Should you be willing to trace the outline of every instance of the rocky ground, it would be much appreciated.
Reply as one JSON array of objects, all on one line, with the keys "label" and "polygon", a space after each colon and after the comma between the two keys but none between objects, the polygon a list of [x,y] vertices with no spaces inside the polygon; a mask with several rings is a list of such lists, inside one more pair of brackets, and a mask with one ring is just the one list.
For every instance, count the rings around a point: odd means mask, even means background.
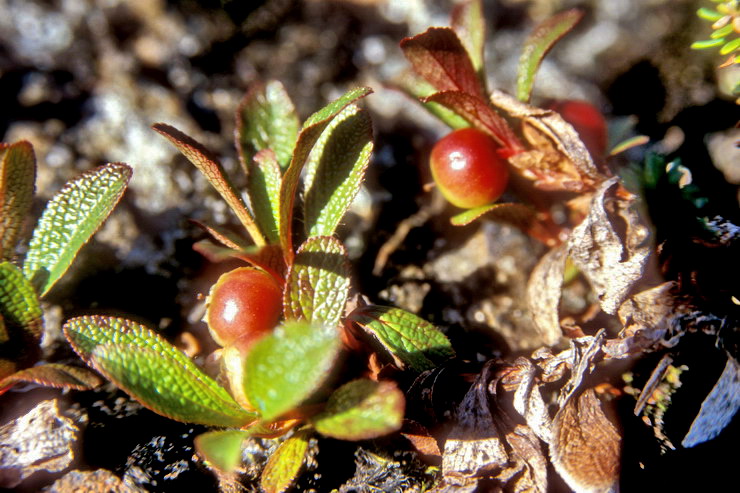
[{"label": "rocky ground", "polygon": [[[45,355],[60,361],[73,358],[58,331],[63,321],[77,314],[94,312],[132,314],[176,340],[187,331],[201,341],[201,359],[211,347],[202,321],[203,302],[199,297],[226,267],[210,265],[192,250],[192,242],[205,236],[188,218],[218,225],[234,225],[234,217],[198,172],[149,126],[166,121],[193,136],[217,153],[228,171],[239,168],[233,143],[234,111],[247,87],[257,79],[279,79],[284,83],[303,119],[350,87],[369,84],[376,91],[365,102],[373,118],[375,147],[367,183],[342,231],[355,265],[355,285],[368,298],[404,307],[446,329],[461,358],[472,361],[526,354],[543,345],[524,304],[526,281],[545,248],[513,227],[487,221],[463,229],[448,226],[452,212],[422,188],[430,179],[425,163],[431,144],[447,130],[416,103],[390,87],[390,80],[407,66],[397,42],[434,25],[446,25],[451,2],[415,0],[268,0],[259,2],[174,0],[0,0],[0,135],[5,143],[27,138],[34,146],[39,168],[36,211],[68,179],[100,163],[123,161],[135,168],[127,196],[46,300]],[[738,110],[715,83],[716,58],[687,48],[706,27],[694,14],[698,2],[685,0],[622,1],[500,0],[485,3],[489,34],[486,48],[489,86],[512,92],[520,47],[533,23],[574,4],[586,8],[585,19],[544,62],[535,90],[536,99],[577,98],[594,101],[614,123],[633,117],[639,132],[650,137],[654,149],[702,159],[702,165],[692,169],[696,181],[714,191],[718,205],[736,215],[739,154],[726,143],[737,138]],[[173,422],[146,411],[109,385],[96,392],[71,393],[28,387],[1,396],[0,424],[9,423],[44,401],[43,419],[70,431],[55,450],[73,449],[74,457],[37,468],[46,470],[23,479],[34,471],[0,465],[0,485],[22,491],[77,491],[81,482],[101,484],[100,489],[129,487],[153,491],[215,490],[216,480],[194,456],[190,441],[202,429]],[[301,489],[361,491],[369,476],[394,491],[418,490],[427,467],[410,453],[397,451],[383,471],[371,451],[409,449],[391,440],[362,448],[332,443],[318,449],[316,462],[342,456],[335,471],[315,470],[303,475]],[[384,247],[403,220],[421,211],[432,211],[396,243],[392,251]],[[586,287],[574,285],[563,300],[576,313],[589,301]],[[3,444],[26,442],[23,429],[3,429]],[[266,444],[254,442],[254,464],[264,460]],[[709,133],[713,160],[707,159],[703,138]]]}]

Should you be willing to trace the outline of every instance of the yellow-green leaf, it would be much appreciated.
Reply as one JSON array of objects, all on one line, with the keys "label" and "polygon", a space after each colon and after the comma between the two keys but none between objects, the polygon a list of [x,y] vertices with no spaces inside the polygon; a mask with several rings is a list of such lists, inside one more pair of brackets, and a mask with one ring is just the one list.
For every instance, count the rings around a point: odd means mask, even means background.
[{"label": "yellow-green leaf", "polygon": [[383,348],[387,350],[394,358],[398,366],[402,368],[408,366],[417,371],[422,371],[434,368],[441,362],[454,356],[454,352],[447,337],[433,325],[417,316],[398,308],[371,305],[357,309],[350,315],[350,319],[354,321],[368,333],[376,338]]},{"label": "yellow-green leaf", "polygon": [[262,473],[261,480],[261,487],[267,493],[281,493],[287,490],[295,480],[300,471],[308,452],[309,440],[309,431],[302,430],[297,432],[292,436],[286,439],[271,455]]},{"label": "yellow-green leaf", "polygon": [[517,76],[517,97],[520,101],[529,102],[536,74],[540,64],[552,47],[580,21],[584,14],[582,10],[572,9],[549,18],[538,25],[526,40],[519,62]]},{"label": "yellow-green leaf", "polygon": [[327,436],[344,440],[362,440],[374,438],[394,432],[401,428],[404,414],[405,402],[404,395],[393,381],[375,381],[367,379],[359,379],[347,383],[335,391],[330,397],[324,411],[315,417],[312,421],[317,431]]},{"label": "yellow-green leaf", "polygon": [[290,163],[283,177],[280,190],[279,215],[278,227],[281,246],[286,257],[286,264],[291,265],[293,253],[292,244],[292,216],[299,179],[302,171],[311,151],[327,125],[347,106],[371,93],[371,88],[361,87],[349,91],[339,98],[326,106],[309,117],[300,132]]},{"label": "yellow-green leaf", "polygon": [[81,358],[145,406],[158,413],[179,421],[197,423],[214,426],[243,426],[256,419],[256,415],[241,408],[223,387],[197,367],[188,357],[150,329],[133,321],[120,318],[96,316],[83,316],[69,320],[64,326],[64,333],[71,345]]},{"label": "yellow-green leaf", "polygon": [[207,432],[197,436],[194,440],[196,450],[199,455],[222,473],[229,474],[235,471],[241,462],[242,448],[243,441],[251,435],[248,431],[232,430],[220,430]]},{"label": "yellow-green leaf", "polygon": [[469,55],[474,68],[482,82],[484,75],[483,71],[484,59],[485,29],[485,22],[481,0],[467,0],[456,5],[452,12],[451,18],[452,26]]},{"label": "yellow-green leaf", "polygon": [[344,246],[335,237],[315,237],[307,240],[299,249],[287,277],[287,287],[285,291],[284,306],[286,319],[303,320],[336,328],[343,313],[350,286],[350,266]]},{"label": "yellow-green leaf", "polygon": [[329,123],[316,143],[307,164],[305,182],[304,221],[307,237],[316,236],[332,235],[360,189],[373,147],[371,121],[366,112],[351,103]]},{"label": "yellow-green leaf", "polygon": [[252,158],[261,150],[270,149],[275,153],[277,160],[281,167],[286,167],[290,161],[300,125],[294,106],[282,83],[274,79],[265,83],[256,83],[246,94],[237,112],[237,119],[236,146],[240,153],[240,158],[251,176],[252,170]]},{"label": "yellow-green leaf", "polygon": [[99,228],[122,197],[132,173],[131,168],[124,163],[111,163],[89,171],[70,181],[49,201],[33,233],[23,267],[23,272],[32,282],[42,297],[57,282],[70,266],[80,249]]},{"label": "yellow-green leaf", "polygon": [[43,320],[43,315],[38,296],[30,282],[16,266],[8,262],[1,262],[0,267],[0,311],[6,331],[12,335],[12,329],[21,329],[30,341],[38,342],[41,336]]},{"label": "yellow-green leaf", "polygon": [[258,410],[265,421],[272,420],[299,405],[319,388],[329,375],[339,354],[340,346],[339,334],[336,328],[310,324],[306,322],[287,322],[259,341],[252,347],[245,362],[244,379],[244,394],[251,405]]},{"label": "yellow-green leaf", "polygon": [[258,152],[254,157],[249,173],[247,188],[255,218],[264,236],[271,245],[279,242],[279,235],[278,226],[279,216],[280,188],[282,180],[282,173],[273,151],[269,149],[265,149]]},{"label": "yellow-green leaf", "polygon": [[12,259],[14,252],[18,234],[30,210],[33,198],[35,185],[36,165],[35,156],[31,144],[25,141],[9,144],[0,143],[0,259]]}]

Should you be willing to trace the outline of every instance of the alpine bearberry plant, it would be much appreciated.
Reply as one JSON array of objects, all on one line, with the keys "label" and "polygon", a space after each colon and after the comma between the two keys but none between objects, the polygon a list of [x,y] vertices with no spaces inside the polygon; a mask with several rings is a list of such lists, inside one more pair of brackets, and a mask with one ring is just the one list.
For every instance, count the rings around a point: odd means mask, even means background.
[{"label": "alpine bearberry plant", "polygon": [[[472,1],[459,4],[453,12],[451,27],[432,27],[424,33],[402,40],[401,47],[416,75],[407,74],[401,80],[402,89],[419,99],[433,113],[455,130],[439,142],[432,151],[430,164],[436,185],[452,205],[467,209],[452,218],[453,225],[466,225],[485,214],[513,223],[550,246],[559,243],[572,225],[554,221],[550,211],[553,204],[563,201],[551,192],[575,195],[592,192],[612,174],[604,164],[607,143],[606,126],[603,116],[592,104],[578,101],[556,101],[546,109],[529,104],[537,71],[543,59],[553,46],[579,22],[584,13],[576,8],[556,15],[537,26],[527,39],[518,66],[516,99],[499,90],[487,91],[483,52],[485,35],[481,2]],[[449,143],[457,140],[461,128],[469,128],[488,136],[492,143],[451,147]],[[452,171],[460,148],[469,156],[484,146],[491,151],[479,158],[466,160],[465,172],[441,172],[443,161]],[[522,201],[514,203],[492,203],[504,192],[508,177],[510,190]],[[584,216],[583,203],[575,201],[565,203],[569,216],[580,219]],[[638,139],[618,145],[614,152],[620,152],[645,140]]]},{"label": "alpine bearberry plant", "polygon": [[85,390],[100,385],[100,379],[88,369],[56,363],[36,364],[39,357],[39,345],[43,333],[44,321],[41,298],[45,296],[70,267],[80,250],[110,214],[124,193],[132,172],[131,168],[122,163],[107,164],[91,170],[68,182],[47,204],[34,229],[24,257],[18,255],[21,235],[35,197],[36,160],[32,145],[24,140],[11,144],[0,144],[0,395],[17,383],[33,383],[52,387]]},{"label": "alpine bearberry plant", "polygon": [[[261,487],[268,492],[284,491],[295,479],[307,457],[309,440],[316,434],[343,440],[365,440],[398,431],[404,415],[404,395],[393,380],[380,380],[373,371],[341,378],[339,372],[343,359],[365,357],[358,338],[369,342],[401,369],[427,371],[455,354],[445,336],[432,325],[401,309],[356,303],[354,309],[348,310],[351,272],[346,250],[334,233],[362,183],[373,147],[370,118],[356,103],[371,92],[367,87],[351,90],[309,117],[302,125],[281,82],[256,83],[246,95],[237,112],[236,146],[247,180],[246,203],[215,157],[196,141],[167,124],[155,124],[153,128],[177,147],[205,176],[225,200],[247,233],[240,237],[203,225],[216,242],[200,241],[195,248],[215,262],[228,258],[244,260],[245,266],[223,274],[209,292],[205,320],[220,349],[221,372],[216,379],[208,375],[153,330],[129,319],[101,316],[83,316],[69,320],[64,327],[66,336],[82,359],[151,410],[179,421],[204,424],[218,429],[196,437],[196,450],[221,473],[232,473],[240,463],[242,443],[248,436],[276,437],[296,429],[272,454],[262,474]],[[295,210],[299,209],[302,229],[295,228]]]}]

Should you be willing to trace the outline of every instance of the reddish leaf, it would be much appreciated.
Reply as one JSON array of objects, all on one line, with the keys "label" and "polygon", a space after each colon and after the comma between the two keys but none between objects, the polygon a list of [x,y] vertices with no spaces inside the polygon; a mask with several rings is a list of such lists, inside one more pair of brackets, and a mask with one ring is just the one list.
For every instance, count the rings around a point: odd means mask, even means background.
[{"label": "reddish leaf", "polygon": [[499,115],[484,99],[461,91],[446,91],[433,94],[424,99],[424,103],[434,102],[450,109],[464,118],[475,127],[489,134],[503,147],[515,152],[521,152],[524,148],[504,118]]},{"label": "reddish leaf", "polygon": [[81,390],[88,390],[96,387],[102,384],[102,379],[88,369],[53,363],[49,363],[44,365],[28,368],[17,372],[1,380],[0,381],[0,389],[11,386],[18,383],[34,383],[42,386],[58,388]]},{"label": "reddish leaf", "polygon": [[413,37],[404,39],[401,43],[402,50],[416,72],[434,86],[438,91],[460,91],[479,98],[484,98],[484,93],[472,61],[457,35],[452,29],[433,27],[423,33]]},{"label": "reddish leaf", "polygon": [[24,140],[10,145],[0,142],[0,256],[3,260],[12,258],[15,249],[17,236],[30,209],[34,194],[36,171],[36,161],[32,145]]},{"label": "reddish leaf", "polygon": [[162,123],[156,123],[152,128],[170,141],[190,161],[200,170],[211,184],[219,193],[236,215],[251,237],[255,244],[264,246],[265,240],[253,218],[240,196],[226,176],[224,170],[220,164],[205,147],[187,135],[172,126]]}]

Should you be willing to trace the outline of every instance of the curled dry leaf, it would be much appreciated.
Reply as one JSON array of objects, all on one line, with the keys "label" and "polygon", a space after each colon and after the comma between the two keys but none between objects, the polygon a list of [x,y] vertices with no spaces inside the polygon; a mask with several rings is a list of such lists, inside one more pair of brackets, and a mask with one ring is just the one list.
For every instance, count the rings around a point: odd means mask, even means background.
[{"label": "curled dry leaf", "polygon": [[558,310],[561,294],[567,254],[567,247],[565,243],[548,251],[540,260],[533,270],[528,282],[526,295],[528,304],[535,327],[540,333],[546,345],[555,345],[562,335]]},{"label": "curled dry leaf", "polygon": [[649,229],[641,220],[637,211],[631,207],[632,202],[617,195],[620,184],[617,178],[613,178],[600,185],[594,196],[590,210],[584,221],[575,228],[568,239],[568,254],[576,266],[586,275],[598,297],[602,308],[606,313],[615,314],[634,286],[642,279],[651,249],[649,241]]},{"label": "curled dry leaf", "polygon": [[494,90],[491,96],[491,102],[495,108],[522,122],[522,132],[533,149],[513,156],[510,161],[515,168],[519,169],[522,175],[535,181],[535,186],[544,190],[561,190],[575,192],[588,192],[606,178],[597,168],[590,154],[573,127],[556,112],[535,107],[521,102],[502,91]]},{"label": "curled dry leaf", "polygon": [[515,424],[495,401],[498,397],[496,390],[499,378],[494,375],[496,365],[489,361],[478,376],[458,408],[456,423],[445,442],[443,460],[443,482],[440,491],[467,491],[481,479],[494,480],[498,487],[513,491],[547,492],[547,463],[540,440],[528,426]]},{"label": "curled dry leaf", "polygon": [[618,491],[620,456],[620,436],[601,408],[601,404],[592,389],[588,389],[569,399],[557,414],[553,422],[553,441],[550,449],[552,462],[558,472],[575,492],[609,492]]}]

